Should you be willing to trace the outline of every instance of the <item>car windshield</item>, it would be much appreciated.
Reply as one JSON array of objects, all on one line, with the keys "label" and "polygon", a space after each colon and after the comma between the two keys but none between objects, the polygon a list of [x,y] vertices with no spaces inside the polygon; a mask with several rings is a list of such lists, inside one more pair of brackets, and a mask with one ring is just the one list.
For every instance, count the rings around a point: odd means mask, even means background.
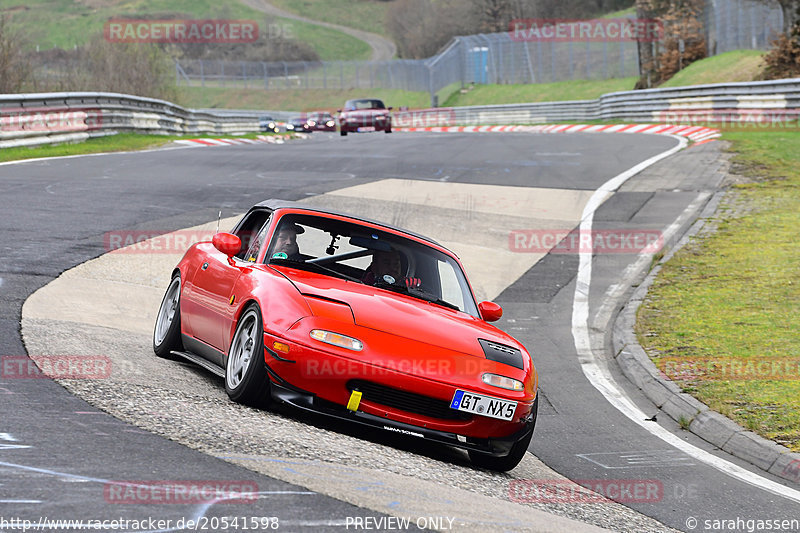
[{"label": "car windshield", "polygon": [[363,283],[461,311],[478,317],[479,313],[473,296],[459,263],[451,256],[416,240],[358,224],[316,215],[291,215],[281,217],[266,254],[267,262],[277,265],[287,265],[359,283]]},{"label": "car windshield", "polygon": [[351,100],[346,102],[345,108],[349,110],[372,109],[385,109],[385,105],[381,100],[373,99],[364,99],[360,100]]}]

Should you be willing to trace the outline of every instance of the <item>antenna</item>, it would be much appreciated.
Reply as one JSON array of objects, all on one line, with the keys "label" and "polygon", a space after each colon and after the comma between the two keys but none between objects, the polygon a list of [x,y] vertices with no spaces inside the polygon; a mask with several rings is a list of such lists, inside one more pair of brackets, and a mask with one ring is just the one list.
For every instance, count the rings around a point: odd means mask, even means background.
[{"label": "antenna", "polygon": [[218,218],[216,232],[214,233],[219,233],[219,227],[221,216],[221,209],[218,214]]}]

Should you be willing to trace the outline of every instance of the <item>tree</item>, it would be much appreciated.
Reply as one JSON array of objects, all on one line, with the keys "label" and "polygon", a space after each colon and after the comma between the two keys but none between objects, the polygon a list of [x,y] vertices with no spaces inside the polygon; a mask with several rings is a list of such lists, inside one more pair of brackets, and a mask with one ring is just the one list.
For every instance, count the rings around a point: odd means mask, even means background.
[{"label": "tree", "polygon": [[783,31],[784,35],[789,36],[791,35],[794,27],[800,20],[800,0],[776,0],[780,6],[783,14]]},{"label": "tree", "polygon": [[[653,49],[653,44],[650,40],[644,39],[639,39],[637,43],[639,62],[639,68],[640,78],[637,82],[635,88],[638,89],[649,88],[654,85],[656,76],[656,64]],[[655,19],[659,11],[663,9],[663,2],[656,0],[636,0],[635,6],[637,19]]]}]

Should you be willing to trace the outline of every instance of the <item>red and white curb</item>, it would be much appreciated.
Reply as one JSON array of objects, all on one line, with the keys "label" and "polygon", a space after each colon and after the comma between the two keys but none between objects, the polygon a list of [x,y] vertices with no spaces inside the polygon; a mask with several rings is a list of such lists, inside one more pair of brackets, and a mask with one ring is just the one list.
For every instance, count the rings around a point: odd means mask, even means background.
[{"label": "red and white curb", "polygon": [[710,141],[720,136],[720,130],[703,126],[695,126],[660,124],[625,124],[603,125],[569,124],[558,124],[556,125],[544,125],[490,126],[455,126],[398,128],[397,131],[412,132],[525,132],[548,133],[598,133],[602,132],[619,133],[662,134],[676,135],[687,138],[697,143]]},{"label": "red and white curb", "polygon": [[[190,146],[210,146],[233,145],[258,144],[262,143],[277,144],[282,144],[292,136],[287,135],[282,135],[266,136],[258,135],[255,139],[243,138],[205,138],[183,139],[174,141],[175,143]],[[300,138],[306,138],[307,134],[297,133],[293,136]]]}]

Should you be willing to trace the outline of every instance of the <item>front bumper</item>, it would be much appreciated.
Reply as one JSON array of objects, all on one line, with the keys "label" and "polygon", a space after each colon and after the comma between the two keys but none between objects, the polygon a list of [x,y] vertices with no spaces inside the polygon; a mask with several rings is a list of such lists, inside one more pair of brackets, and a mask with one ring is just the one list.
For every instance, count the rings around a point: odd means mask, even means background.
[{"label": "front bumper", "polygon": [[491,456],[505,456],[509,454],[514,444],[526,438],[534,431],[537,411],[535,404],[522,429],[511,435],[505,437],[484,439],[466,438],[460,435],[390,420],[360,411],[351,411],[340,405],[320,399],[316,395],[293,386],[284,381],[267,366],[269,372],[273,379],[271,386],[272,399],[298,409],[323,415],[340,420],[383,430],[396,435],[402,435],[412,438],[420,438],[428,441],[451,446]]}]

